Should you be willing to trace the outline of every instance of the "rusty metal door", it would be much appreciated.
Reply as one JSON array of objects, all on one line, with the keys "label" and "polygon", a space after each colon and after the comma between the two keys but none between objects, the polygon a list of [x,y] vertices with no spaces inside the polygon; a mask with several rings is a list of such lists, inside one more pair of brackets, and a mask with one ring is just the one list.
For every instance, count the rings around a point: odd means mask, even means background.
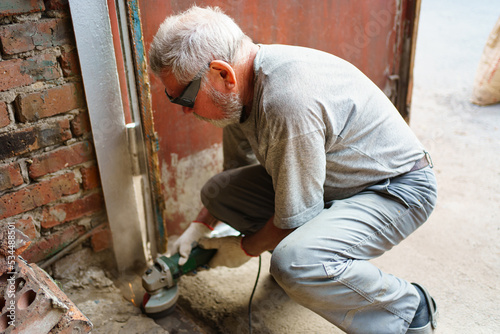
[{"label": "rusty metal door", "polygon": [[[405,119],[409,119],[409,107],[411,88],[411,71],[420,0],[372,0],[368,1],[328,0],[211,0],[196,0],[198,6],[219,6],[239,24],[244,32],[256,42],[265,44],[276,43],[306,46],[332,53],[349,61],[358,67],[380,87],[391,99]],[[160,245],[164,245],[166,235],[180,234],[187,224],[194,219],[201,206],[199,195],[200,188],[209,177],[221,169],[221,130],[182,113],[179,107],[171,104],[165,96],[162,84],[154,75],[149,76],[151,98],[150,105],[152,122],[145,121],[145,138],[157,146],[156,178],[161,184],[154,195],[161,209],[158,229]],[[141,29],[142,37],[136,38],[135,43],[143,43],[144,49],[136,45],[140,57],[145,58],[153,37],[165,16],[187,9],[196,1],[154,0],[129,0],[135,30]],[[139,81],[147,78],[139,77]]]}]

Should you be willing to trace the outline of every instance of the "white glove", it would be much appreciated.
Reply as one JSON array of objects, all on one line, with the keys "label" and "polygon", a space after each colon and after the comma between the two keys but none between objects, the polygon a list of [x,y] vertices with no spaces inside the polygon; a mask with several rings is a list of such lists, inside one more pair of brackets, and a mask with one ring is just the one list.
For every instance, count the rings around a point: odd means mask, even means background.
[{"label": "white glove", "polygon": [[212,268],[223,266],[231,268],[235,268],[241,266],[252,258],[243,249],[241,245],[242,236],[225,236],[227,237],[215,238],[207,238],[199,240],[199,247],[206,249],[217,249],[217,251],[213,258],[210,260],[209,265]]},{"label": "white glove", "polygon": [[192,249],[197,243],[201,238],[208,237],[212,231],[208,226],[202,223],[198,222],[192,222],[189,226],[175,242],[172,250],[172,254],[179,252],[180,256],[178,264],[181,266],[185,264],[188,259]]}]

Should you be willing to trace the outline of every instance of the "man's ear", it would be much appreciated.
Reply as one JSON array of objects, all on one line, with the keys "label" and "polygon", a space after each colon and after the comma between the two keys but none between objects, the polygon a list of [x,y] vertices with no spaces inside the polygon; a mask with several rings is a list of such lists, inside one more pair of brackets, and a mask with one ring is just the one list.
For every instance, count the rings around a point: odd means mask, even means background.
[{"label": "man's ear", "polygon": [[237,80],[236,79],[236,75],[231,65],[224,61],[220,60],[215,60],[210,63],[210,75],[213,81],[213,85],[219,89],[232,90],[235,88]]}]

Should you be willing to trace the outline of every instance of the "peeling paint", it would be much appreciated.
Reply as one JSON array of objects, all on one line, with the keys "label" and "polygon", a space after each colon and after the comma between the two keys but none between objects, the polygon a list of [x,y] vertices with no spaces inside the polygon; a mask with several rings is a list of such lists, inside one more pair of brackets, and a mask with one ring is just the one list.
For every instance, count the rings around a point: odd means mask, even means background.
[{"label": "peeling paint", "polygon": [[153,245],[153,254],[157,249],[160,253],[166,251],[167,247],[166,243],[167,237],[166,233],[165,212],[163,205],[163,195],[161,189],[161,176],[160,165],[158,156],[159,144],[154,126],[151,99],[149,79],[147,69],[147,65],[140,15],[138,0],[128,0],[127,3],[128,24],[130,29],[132,46],[134,56],[135,72],[140,107],[141,121],[144,134],[148,164],[149,178],[152,195],[152,202],[156,227],[156,245]]},{"label": "peeling paint", "polygon": [[184,158],[178,159],[178,154],[172,154],[170,163],[166,161],[162,161],[162,180],[167,224],[169,231],[169,235],[178,234],[184,230],[191,221],[195,219],[202,206],[200,196],[200,190],[209,178],[222,170],[222,144],[215,144],[209,148]]}]

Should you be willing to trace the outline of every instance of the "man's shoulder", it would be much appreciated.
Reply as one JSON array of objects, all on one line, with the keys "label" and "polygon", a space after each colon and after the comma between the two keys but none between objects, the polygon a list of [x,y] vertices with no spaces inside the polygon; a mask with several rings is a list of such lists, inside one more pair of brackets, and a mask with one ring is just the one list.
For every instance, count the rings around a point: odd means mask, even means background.
[{"label": "man's shoulder", "polygon": [[267,44],[263,45],[260,45],[259,55],[257,59],[256,67],[268,67],[275,69],[282,65],[286,65],[290,67],[313,66],[321,65],[332,66],[341,66],[351,67],[352,65],[347,61],[333,54],[324,51],[302,46],[298,46],[279,44]]}]

